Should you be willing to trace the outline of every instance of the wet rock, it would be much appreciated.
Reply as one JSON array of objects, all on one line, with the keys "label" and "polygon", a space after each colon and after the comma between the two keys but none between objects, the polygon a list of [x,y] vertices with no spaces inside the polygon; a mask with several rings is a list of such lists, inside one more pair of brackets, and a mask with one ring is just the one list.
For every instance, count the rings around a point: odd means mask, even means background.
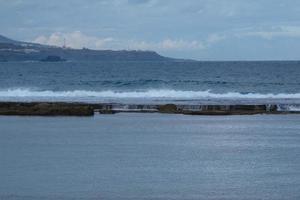
[{"label": "wet rock", "polygon": [[90,105],[67,103],[0,103],[0,115],[19,115],[40,116],[92,116],[94,115],[94,111],[93,107],[89,106]]},{"label": "wet rock", "polygon": [[[125,112],[129,113],[136,112],[140,113],[153,112],[176,114],[197,115],[242,115],[265,114],[287,114],[291,113],[295,114],[299,114],[300,112],[291,110],[288,105],[248,105],[177,105],[173,104],[159,105],[152,105],[142,104],[138,105],[132,104],[118,104],[96,103],[92,104],[86,103],[68,103],[38,102],[32,103],[10,102],[0,102],[0,115],[28,115],[51,116],[90,116],[94,115],[94,112],[102,114],[113,114],[121,112]],[[297,104],[292,107],[297,107]]]},{"label": "wet rock", "polygon": [[266,105],[232,105],[231,107],[230,105],[230,110],[233,111],[265,111],[267,110]]},{"label": "wet rock", "polygon": [[266,105],[229,105],[231,106],[223,105],[207,105],[201,107],[201,110],[197,111],[184,111],[183,114],[196,115],[247,115],[258,114],[262,114],[266,113],[271,112],[277,108],[273,107],[270,107],[270,110],[268,110]]},{"label": "wet rock", "polygon": [[113,110],[107,109],[109,110],[99,110],[99,114],[116,114],[117,112]]},{"label": "wet rock", "polygon": [[278,110],[278,106],[276,105],[266,105],[267,112],[276,112]]},{"label": "wet rock", "polygon": [[161,105],[158,107],[158,111],[161,113],[178,113],[178,110],[176,105],[174,104],[167,104],[165,105]]}]

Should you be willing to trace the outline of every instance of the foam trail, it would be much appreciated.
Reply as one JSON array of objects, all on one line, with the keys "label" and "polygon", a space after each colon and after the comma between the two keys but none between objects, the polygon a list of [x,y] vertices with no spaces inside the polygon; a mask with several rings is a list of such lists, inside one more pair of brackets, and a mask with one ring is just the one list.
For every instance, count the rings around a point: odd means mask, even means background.
[{"label": "foam trail", "polygon": [[110,90],[104,91],[90,91],[84,90],[62,91],[56,91],[46,90],[42,91],[29,89],[22,89],[10,89],[0,90],[0,99],[15,98],[13,99],[20,98],[65,98],[69,99],[76,98],[94,98],[98,99],[105,98],[117,98],[115,99],[124,98],[133,98],[166,99],[181,99],[185,100],[194,99],[300,99],[300,93],[290,94],[270,94],[250,93],[244,94],[235,92],[219,93],[214,93],[208,90],[206,91],[190,91],[168,90],[160,90],[154,89],[142,91],[114,91]]},{"label": "foam trail", "polygon": [[300,105],[278,105],[278,111],[295,111],[299,112],[300,110]]}]

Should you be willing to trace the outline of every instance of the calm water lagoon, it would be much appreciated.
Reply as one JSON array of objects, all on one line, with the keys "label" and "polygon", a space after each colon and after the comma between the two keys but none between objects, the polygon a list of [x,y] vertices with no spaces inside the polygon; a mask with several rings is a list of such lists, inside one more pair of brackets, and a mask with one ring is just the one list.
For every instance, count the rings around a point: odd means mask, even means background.
[{"label": "calm water lagoon", "polygon": [[116,115],[99,115],[89,118],[55,117],[0,117],[0,199],[134,199],[250,199],[290,199],[300,199],[300,115],[285,115],[223,116],[219,117],[152,114],[118,114]]}]

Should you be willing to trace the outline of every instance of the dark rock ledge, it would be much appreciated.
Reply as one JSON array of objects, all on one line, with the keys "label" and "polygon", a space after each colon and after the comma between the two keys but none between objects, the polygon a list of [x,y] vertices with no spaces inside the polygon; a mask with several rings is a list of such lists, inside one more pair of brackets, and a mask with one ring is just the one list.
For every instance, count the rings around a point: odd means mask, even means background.
[{"label": "dark rock ledge", "polygon": [[94,111],[93,107],[89,106],[89,105],[73,103],[22,103],[6,102],[4,103],[0,103],[0,115],[14,115],[41,116],[92,116],[94,115]]},{"label": "dark rock ledge", "polygon": [[[177,105],[173,104],[159,105],[142,105],[110,104],[71,103],[55,102],[32,102],[28,103],[22,102],[0,102],[0,115],[10,115],[43,116],[92,116],[96,113],[103,114],[113,114],[123,112],[153,113],[185,114],[188,115],[243,115],[266,114],[300,114],[300,111],[292,111],[288,109],[283,110],[282,108],[289,108],[289,105]],[[292,105],[298,107],[300,108],[300,105]]]}]

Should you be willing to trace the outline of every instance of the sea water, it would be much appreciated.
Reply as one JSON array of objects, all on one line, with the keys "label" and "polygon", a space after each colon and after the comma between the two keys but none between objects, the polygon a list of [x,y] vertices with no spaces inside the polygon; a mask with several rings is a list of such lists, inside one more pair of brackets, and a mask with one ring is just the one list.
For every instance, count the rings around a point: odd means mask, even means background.
[{"label": "sea water", "polygon": [[124,199],[128,200],[153,199],[163,200],[167,199],[212,200],[222,199],[235,200],[296,200],[300,199],[300,115],[266,115],[244,116],[193,116],[158,114],[123,114],[112,115],[98,115],[89,118],[71,117],[0,117],[0,199],[20,200],[57,199],[68,200],[75,199]]},{"label": "sea water", "polygon": [[[122,114],[114,115],[97,115],[88,118],[66,117],[0,117],[0,199],[34,200],[41,199],[137,199],[196,199],[229,199],[261,199],[300,200],[300,115],[215,116],[194,116],[151,114]],[[269,62],[66,62],[52,63],[30,62],[14,62],[0,63],[0,101],[66,101],[134,103],[164,103],[169,102],[181,104],[248,104],[272,103],[293,105],[279,105],[280,110],[299,109],[300,99],[300,61],[280,62]]]},{"label": "sea water", "polygon": [[234,104],[245,103],[277,103],[300,104],[300,61],[270,61],[268,62],[59,62],[55,63],[33,62],[16,62],[0,63],[0,101],[71,101],[117,103],[149,103],[174,102],[188,104],[196,104],[200,103],[209,104],[219,104],[230,103]]}]

